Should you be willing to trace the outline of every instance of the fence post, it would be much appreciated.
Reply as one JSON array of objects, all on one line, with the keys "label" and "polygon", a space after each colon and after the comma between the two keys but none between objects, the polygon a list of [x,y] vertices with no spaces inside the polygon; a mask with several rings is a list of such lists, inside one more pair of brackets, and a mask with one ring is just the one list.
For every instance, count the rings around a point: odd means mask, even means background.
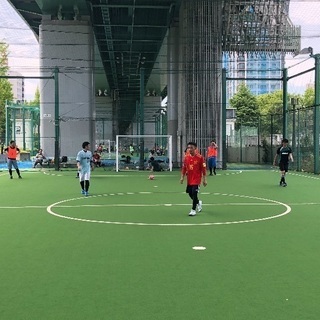
[{"label": "fence post", "polygon": [[258,131],[257,129],[258,137],[258,142],[257,140],[258,144],[258,161],[259,165],[261,163],[260,158],[261,154],[260,153],[260,142],[261,144],[260,137],[260,130],[261,132],[260,127],[260,115],[258,118]]},{"label": "fence post", "polygon": [[60,158],[60,148],[59,144],[60,136],[60,129],[59,108],[59,70],[57,66],[54,70],[55,91],[55,122],[54,120],[55,126],[55,153],[54,162],[55,170],[59,172],[60,166]]},{"label": "fence post", "polygon": [[222,121],[222,169],[225,170],[227,169],[227,153],[226,134],[226,104],[227,106],[226,97],[227,93],[226,92],[226,72],[227,72],[225,68],[223,68],[222,71],[222,117],[221,115]]},{"label": "fence post", "polygon": [[314,120],[314,174],[319,174],[319,115],[320,93],[320,87],[319,89],[320,81],[320,54],[315,54],[313,56],[315,60],[315,99]]},{"label": "fence post", "polygon": [[297,161],[297,170],[300,171],[301,171],[301,160],[300,143],[300,108],[298,108],[297,118],[298,124],[297,135],[298,133],[297,153],[297,157],[296,155]]},{"label": "fence post", "polygon": [[242,155],[243,157],[242,152],[242,121],[240,118],[240,163],[242,163]]},{"label": "fence post", "polygon": [[288,74],[288,72],[286,68],[284,68],[283,71],[283,138],[287,138],[287,117],[288,117],[287,113],[288,109],[287,96],[287,86],[288,78],[287,80]]},{"label": "fence post", "polygon": [[273,120],[274,122],[273,115],[273,114],[270,115],[271,119],[270,118],[271,125],[271,129],[270,127],[271,135],[271,140],[270,144],[271,152],[271,162],[273,163],[274,156],[273,155],[273,135],[274,125]]}]

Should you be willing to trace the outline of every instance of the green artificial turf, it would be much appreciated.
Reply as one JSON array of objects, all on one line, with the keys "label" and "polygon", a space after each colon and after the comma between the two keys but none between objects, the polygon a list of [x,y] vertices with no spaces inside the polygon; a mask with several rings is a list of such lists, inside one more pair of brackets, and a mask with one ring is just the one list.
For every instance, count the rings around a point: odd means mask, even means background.
[{"label": "green artificial turf", "polygon": [[[149,172],[108,172],[98,168],[92,174],[89,198],[81,195],[79,183],[72,171],[46,171],[22,172],[23,179],[9,179],[5,170],[0,175],[1,196],[0,215],[0,287],[1,297],[0,311],[1,319],[52,319],[168,320],[227,320],[272,319],[295,320],[318,319],[320,314],[319,299],[319,232],[320,228],[318,191],[320,183],[319,176],[291,173],[287,176],[288,188],[279,187],[279,173],[271,170],[245,171],[219,171],[217,176],[208,177],[208,187],[201,187],[200,197],[203,201],[203,211],[194,217],[188,217],[192,202],[185,193],[185,184],[181,186],[179,172],[162,172],[155,175],[155,180],[148,180]],[[193,250],[194,246],[205,247],[205,250]]]}]

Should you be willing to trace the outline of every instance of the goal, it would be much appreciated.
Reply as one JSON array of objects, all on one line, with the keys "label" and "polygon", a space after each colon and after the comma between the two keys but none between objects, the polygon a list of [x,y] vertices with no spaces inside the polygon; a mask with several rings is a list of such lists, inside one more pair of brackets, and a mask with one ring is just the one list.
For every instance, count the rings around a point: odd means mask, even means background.
[{"label": "goal", "polygon": [[116,135],[116,171],[131,170],[147,170],[151,169],[150,158],[153,157],[159,164],[160,170],[167,171],[172,171],[172,135]]}]

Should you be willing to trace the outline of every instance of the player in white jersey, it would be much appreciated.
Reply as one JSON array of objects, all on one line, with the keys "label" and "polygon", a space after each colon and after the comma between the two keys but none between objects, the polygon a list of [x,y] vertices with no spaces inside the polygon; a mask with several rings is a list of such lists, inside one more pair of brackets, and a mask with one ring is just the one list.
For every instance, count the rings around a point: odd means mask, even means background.
[{"label": "player in white jersey", "polygon": [[82,150],[78,152],[76,159],[79,173],[79,179],[81,187],[81,193],[88,197],[89,193],[90,179],[91,170],[93,170],[92,153],[90,150],[90,143],[86,141],[87,142],[83,142],[82,146]]}]

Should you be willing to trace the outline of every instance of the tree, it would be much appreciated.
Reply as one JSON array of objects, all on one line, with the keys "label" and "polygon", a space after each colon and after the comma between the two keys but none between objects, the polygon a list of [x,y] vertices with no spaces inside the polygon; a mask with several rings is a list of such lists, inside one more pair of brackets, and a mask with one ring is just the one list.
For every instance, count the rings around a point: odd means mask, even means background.
[{"label": "tree", "polygon": [[314,88],[308,87],[305,91],[302,98],[302,106],[307,107],[314,106],[315,102],[315,92]]},{"label": "tree", "polygon": [[236,127],[239,128],[240,124],[245,126],[256,127],[257,125],[257,121],[260,115],[259,111],[256,97],[252,94],[245,84],[240,84],[238,88],[238,92],[230,99],[230,106],[236,109],[236,116],[237,118]]},{"label": "tree", "polygon": [[35,95],[34,100],[32,100],[26,104],[30,105],[28,106],[32,106],[39,107],[40,105],[40,91],[38,87],[37,86],[35,93]]},{"label": "tree", "polygon": [[[5,131],[5,107],[6,101],[11,101],[13,98],[12,86],[8,79],[4,78],[0,78],[0,139],[4,141]],[[0,76],[6,76],[9,68],[8,65],[8,45],[4,43],[0,43]]]}]

